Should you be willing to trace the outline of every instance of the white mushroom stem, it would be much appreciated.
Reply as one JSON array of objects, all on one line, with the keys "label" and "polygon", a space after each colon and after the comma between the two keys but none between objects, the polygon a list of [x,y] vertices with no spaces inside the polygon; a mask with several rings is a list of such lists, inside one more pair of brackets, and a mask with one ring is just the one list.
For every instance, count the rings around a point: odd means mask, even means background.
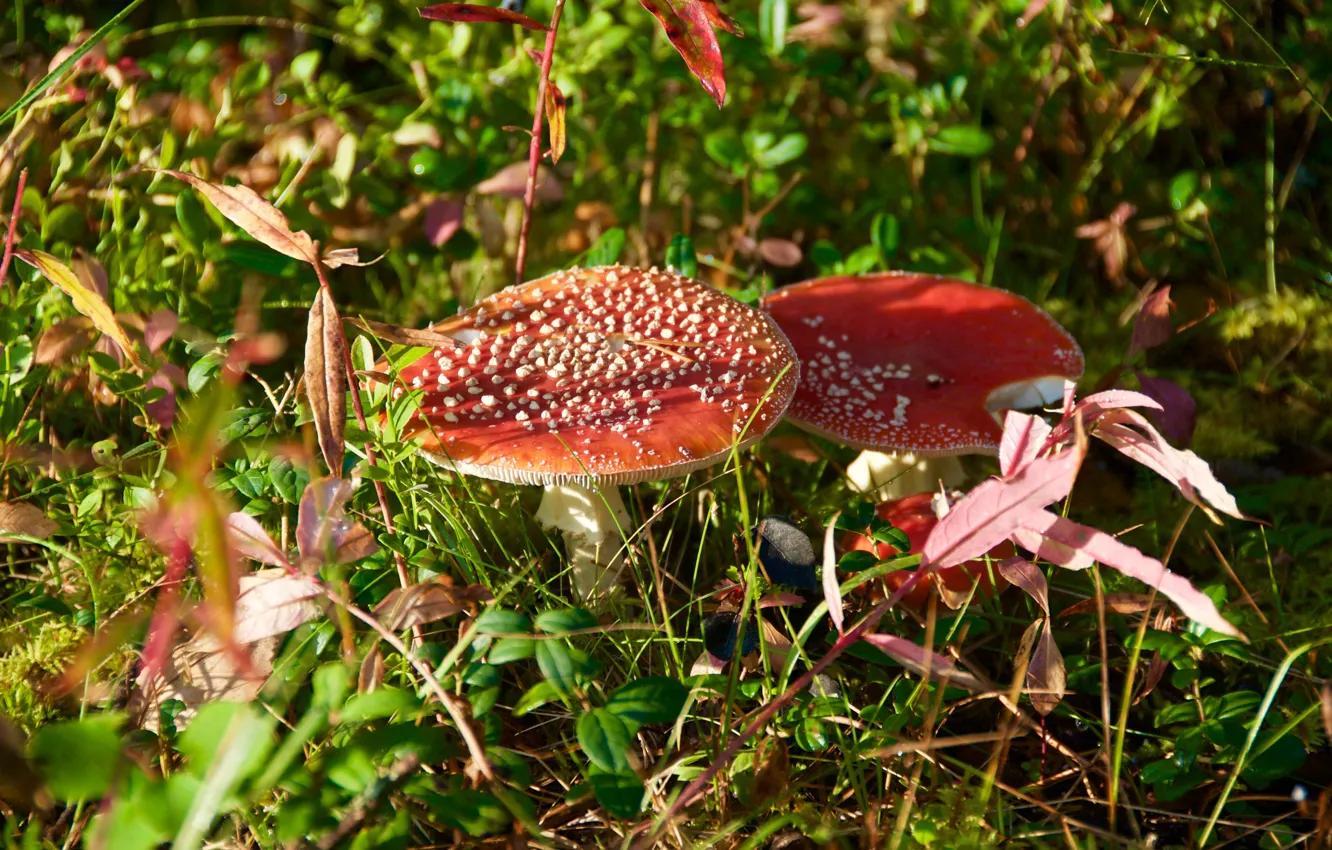
[{"label": "white mushroom stem", "polygon": [[939,490],[941,482],[943,487],[950,490],[960,485],[965,479],[965,474],[958,456],[921,458],[912,453],[897,453],[889,454],[873,451],[864,451],[848,466],[847,477],[853,488],[864,493],[874,493],[880,501],[891,501],[913,494]]},{"label": "white mushroom stem", "polygon": [[610,485],[596,490],[576,484],[546,485],[536,518],[543,526],[562,532],[577,594],[582,600],[607,595],[617,584],[625,563],[622,530],[628,530],[630,519],[617,488]]}]

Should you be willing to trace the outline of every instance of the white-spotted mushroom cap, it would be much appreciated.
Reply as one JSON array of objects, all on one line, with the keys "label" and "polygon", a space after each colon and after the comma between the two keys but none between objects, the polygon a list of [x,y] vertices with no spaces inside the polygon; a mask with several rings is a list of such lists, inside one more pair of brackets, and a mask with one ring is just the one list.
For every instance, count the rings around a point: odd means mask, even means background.
[{"label": "white-spotted mushroom cap", "polygon": [[699,282],[669,272],[617,266],[565,271],[500,291],[432,329],[458,340],[458,347],[437,348],[401,371],[395,397],[413,388],[425,391],[413,427],[430,458],[465,474],[523,484],[621,484],[674,477],[723,461],[737,443],[742,448],[761,438],[778,422],[795,393],[799,371],[793,348],[771,317]]},{"label": "white-spotted mushroom cap", "polygon": [[996,452],[1002,431],[997,415],[1000,410],[1061,401],[1065,379],[1077,379],[1083,371],[1083,357],[1077,342],[1043,310],[1012,293],[963,281],[918,273],[888,273],[865,276],[820,278],[780,289],[766,297],[765,306],[793,343],[801,363],[801,384],[787,416],[803,428],[854,448],[884,452],[908,451],[927,456]]}]

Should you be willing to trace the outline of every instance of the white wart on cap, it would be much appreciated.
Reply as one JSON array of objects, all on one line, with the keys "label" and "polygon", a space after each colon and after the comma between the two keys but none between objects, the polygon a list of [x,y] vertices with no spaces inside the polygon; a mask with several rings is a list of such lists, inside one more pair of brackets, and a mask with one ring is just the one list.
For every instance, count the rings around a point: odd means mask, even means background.
[{"label": "white wart on cap", "polygon": [[765,298],[765,307],[794,345],[802,366],[801,384],[787,416],[797,425],[851,447],[881,452],[904,451],[926,456],[997,452],[1002,429],[995,414],[1000,410],[1060,401],[1065,380],[1081,376],[1084,358],[1075,340],[1044,311],[1013,293],[954,279],[914,273],[889,273],[859,277],[827,277],[779,289]]},{"label": "white wart on cap", "polygon": [[402,370],[395,397],[412,388],[424,391],[419,416],[411,423],[425,450],[462,473],[523,484],[597,483],[611,485],[679,476],[724,460],[737,439],[742,447],[759,439],[777,423],[796,392],[799,369],[793,349],[776,323],[767,315],[699,282],[668,272],[616,266],[561,272],[493,294],[463,313],[432,328],[459,341],[458,347],[439,348]]}]

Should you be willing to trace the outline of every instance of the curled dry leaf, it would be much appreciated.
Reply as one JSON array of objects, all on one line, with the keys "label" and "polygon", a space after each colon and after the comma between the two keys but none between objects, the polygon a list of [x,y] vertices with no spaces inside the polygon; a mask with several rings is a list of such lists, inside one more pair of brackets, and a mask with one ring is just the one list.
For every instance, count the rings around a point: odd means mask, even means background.
[{"label": "curled dry leaf", "polygon": [[951,659],[930,651],[915,643],[899,636],[882,634],[865,635],[864,640],[880,650],[919,676],[944,681],[951,685],[977,692],[987,690],[976,677],[965,671],[958,669]]},{"label": "curled dry leaf", "polygon": [[529,30],[538,31],[550,31],[548,26],[525,15],[497,6],[487,6],[468,4],[446,3],[422,8],[418,10],[421,17],[428,20],[457,23],[502,23],[515,24]]},{"label": "curled dry leaf", "polygon": [[668,39],[681,55],[689,69],[720,108],[724,104],[726,93],[723,58],[708,10],[700,0],[640,0],[643,6],[659,20]]},{"label": "curled dry leaf", "polygon": [[76,310],[88,318],[97,330],[116,343],[135,366],[142,368],[143,364],[124,329],[119,323],[102,295],[87,287],[71,269],[51,254],[36,250],[17,250],[13,254],[28,264],[38,269],[47,280],[67,294]]},{"label": "curled dry leaf", "polygon": [[293,232],[285,215],[256,192],[245,185],[225,186],[213,183],[191,174],[169,169],[152,169],[188,183],[198,191],[229,220],[253,238],[278,252],[287,256],[313,265],[319,261],[313,240],[303,231]]},{"label": "curled dry leaf", "polygon": [[13,501],[0,502],[0,544],[23,542],[10,535],[20,534],[37,539],[46,539],[59,531],[59,525],[44,514],[42,510],[29,503]]},{"label": "curled dry leaf", "polygon": [[474,611],[477,602],[486,601],[494,597],[487,589],[477,584],[457,589],[447,576],[439,576],[433,579],[404,588],[395,588],[375,607],[374,612],[387,629],[397,631],[436,621],[465,610]]},{"label": "curled dry leaf", "polygon": [[345,321],[381,340],[389,343],[413,346],[424,346],[433,348],[444,347],[461,347],[461,343],[452,337],[429,329],[416,329],[406,328],[356,317],[349,317]]},{"label": "curled dry leaf", "polygon": [[344,438],[346,419],[346,390],[347,386],[345,341],[339,327],[337,310],[326,287],[320,287],[309,312],[305,357],[305,386],[322,454],[331,473],[340,476],[345,445]]},{"label": "curled dry leaf", "polygon": [[382,254],[374,259],[364,262],[359,261],[359,250],[354,247],[326,249],[322,257],[322,262],[328,269],[335,269],[343,266],[364,267],[373,265],[381,260],[387,254]]},{"label": "curled dry leaf", "polygon": [[548,80],[545,101],[545,110],[548,126],[552,163],[558,163],[565,150],[567,141],[566,132],[566,121],[567,101],[565,96],[555,83]]},{"label": "curled dry leaf", "polygon": [[1031,623],[1023,637],[1018,655],[1023,658],[1030,651],[1026,674],[1026,687],[1035,709],[1044,717],[1053,711],[1064,696],[1066,688],[1066,674],[1064,660],[1053,638],[1051,613],[1049,605],[1047,583],[1044,575],[1038,567],[1020,558],[1008,558],[998,564],[998,571],[1011,583],[1026,592],[1038,605],[1044,616]]},{"label": "curled dry leaf", "polygon": [[[1151,598],[1148,594],[1134,593],[1108,593],[1103,596],[1105,610],[1110,613],[1125,614],[1143,613],[1147,611],[1151,602]],[[1055,617],[1062,619],[1076,615],[1096,612],[1097,605],[1095,597],[1073,604],[1060,612]]]},{"label": "curled dry leaf", "polygon": [[[181,728],[196,714],[199,706],[210,701],[250,702],[257,697],[272,669],[280,638],[273,635],[250,646],[239,647],[230,652],[213,636],[202,632],[187,640],[177,642],[171,650],[160,675],[149,676],[146,669],[140,672],[127,707],[129,711],[138,715],[143,728],[157,733],[160,729],[162,704],[178,699],[186,708],[174,715],[174,723]],[[242,669],[233,655],[236,650],[249,655],[249,670]]]}]

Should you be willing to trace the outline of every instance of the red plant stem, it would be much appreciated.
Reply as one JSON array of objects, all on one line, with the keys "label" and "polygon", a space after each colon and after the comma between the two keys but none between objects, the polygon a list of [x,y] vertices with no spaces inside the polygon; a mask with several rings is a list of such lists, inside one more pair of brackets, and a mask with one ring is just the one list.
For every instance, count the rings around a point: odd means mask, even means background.
[{"label": "red plant stem", "polygon": [[524,199],[524,209],[515,261],[515,283],[523,284],[528,244],[541,150],[545,103],[558,28],[565,0],[556,0],[542,57],[540,81],[536,100],[529,152],[529,170]]},{"label": "red plant stem", "polygon": [[921,580],[933,571],[933,567],[922,567],[915,571],[889,598],[869,612],[855,627],[841,635],[832,648],[811,668],[781,694],[759,711],[755,718],[707,768],[682,791],[653,828],[633,845],[632,850],[641,850],[653,846],[657,835],[687,806],[703,792],[710,781],[733,760],[745,743],[756,735],[798,694],[847,649],[872,631],[882,617]]},{"label": "red plant stem", "polygon": [[[364,433],[369,431],[360,393],[360,385],[346,340],[345,330],[339,317],[337,321],[338,333],[343,337],[344,360],[354,413],[359,427]],[[395,526],[389,509],[386,490],[382,481],[374,480],[373,483],[383,518],[385,529],[390,535],[396,534]],[[406,589],[411,584],[402,554],[395,551],[394,556],[396,571],[402,588]],[[325,268],[321,262],[315,262],[314,267],[322,287],[329,290],[330,300],[332,295]],[[412,626],[413,646],[419,646],[423,640],[423,635],[420,625]],[[368,444],[365,448],[367,461],[370,466],[377,466],[377,458],[372,448]],[[331,471],[337,473],[341,470]]]},{"label": "red plant stem", "polygon": [[8,226],[5,242],[3,257],[0,261],[0,285],[2,285],[13,255],[13,247],[17,224],[21,213],[21,207],[22,197],[25,190],[28,171],[25,167],[20,173],[17,183],[17,187],[13,209]]}]

